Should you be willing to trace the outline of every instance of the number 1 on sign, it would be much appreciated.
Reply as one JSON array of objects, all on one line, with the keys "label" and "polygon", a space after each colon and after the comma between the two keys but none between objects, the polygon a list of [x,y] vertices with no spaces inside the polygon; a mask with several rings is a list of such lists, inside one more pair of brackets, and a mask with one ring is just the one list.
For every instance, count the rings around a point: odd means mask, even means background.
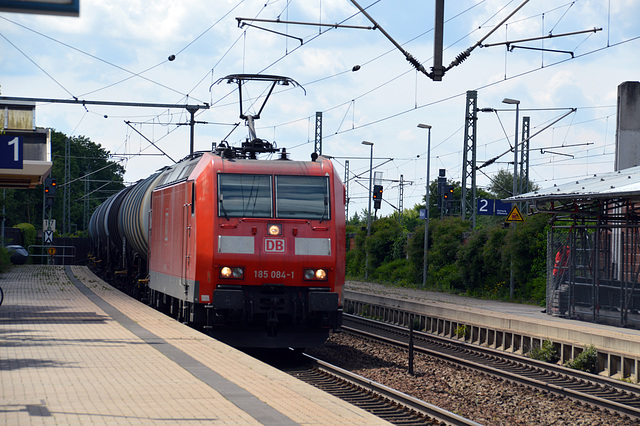
[{"label": "number 1 on sign", "polygon": [[8,142],[8,146],[12,146],[13,144],[14,156],[14,161],[19,161],[19,140],[17,136],[9,141]]}]

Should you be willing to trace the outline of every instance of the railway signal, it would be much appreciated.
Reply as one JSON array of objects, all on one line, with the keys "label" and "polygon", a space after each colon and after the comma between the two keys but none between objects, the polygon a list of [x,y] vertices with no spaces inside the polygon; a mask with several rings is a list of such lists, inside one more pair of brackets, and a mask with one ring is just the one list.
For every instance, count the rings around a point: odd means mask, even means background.
[{"label": "railway signal", "polygon": [[438,209],[443,210],[443,202],[446,184],[447,180],[446,175],[446,169],[439,169],[439,174],[437,184],[437,205]]},{"label": "railway signal", "polygon": [[373,194],[374,205],[374,209],[380,209],[381,205],[383,189],[383,185],[374,185]]},{"label": "railway signal", "polygon": [[51,177],[47,177],[45,180],[44,187],[46,206],[50,206],[49,207],[53,205],[54,198],[56,191],[56,181],[55,179]]},{"label": "railway signal", "polygon": [[439,198],[440,206],[439,204],[441,215],[441,219],[445,215],[449,215],[452,207],[454,191],[454,186],[445,184],[442,188],[441,198]]},{"label": "railway signal", "polygon": [[453,194],[454,190],[453,185],[446,185],[445,188],[444,195],[444,199],[448,201],[452,200],[453,198]]}]

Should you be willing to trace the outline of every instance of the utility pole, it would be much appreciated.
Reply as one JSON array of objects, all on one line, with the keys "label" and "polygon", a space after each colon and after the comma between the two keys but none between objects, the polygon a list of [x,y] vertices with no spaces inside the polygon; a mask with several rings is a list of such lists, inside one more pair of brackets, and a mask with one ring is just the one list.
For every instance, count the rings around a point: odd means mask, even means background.
[{"label": "utility pole", "polygon": [[323,116],[321,111],[316,112],[315,129],[315,143],[314,152],[320,156],[322,153],[322,118]]},{"label": "utility pole", "polygon": [[524,116],[522,123],[522,138],[521,136],[522,143],[520,159],[520,178],[519,193],[521,194],[529,192],[528,184],[529,180],[529,168],[530,124],[530,116]]},{"label": "utility pole", "polygon": [[399,188],[399,208],[398,208],[400,219],[400,224],[402,224],[403,213],[403,209],[404,183],[403,175],[401,173],[400,177]]},{"label": "utility pole", "polygon": [[71,228],[70,223],[70,187],[69,183],[71,179],[70,168],[70,139],[66,137],[65,142],[65,174],[63,190],[63,234],[69,233]]},{"label": "utility pole", "polygon": [[87,170],[83,179],[84,180],[83,213],[83,230],[87,229],[88,220],[87,220],[89,212],[89,200],[88,196],[89,192],[89,179],[90,169]]},{"label": "utility pole", "polygon": [[426,287],[427,282],[428,264],[427,258],[428,254],[428,239],[430,215],[429,214],[429,202],[430,196],[429,197],[430,166],[430,157],[431,135],[431,125],[421,123],[418,124],[418,128],[428,129],[427,150],[426,182],[425,189],[425,223],[424,240],[423,263],[423,277],[422,286]]},{"label": "utility pole", "polygon": [[345,215],[347,222],[349,219],[349,166],[349,160],[346,160],[345,163],[344,181],[345,185]]},{"label": "utility pole", "polygon": [[[477,120],[477,91],[467,91],[465,118],[465,128],[463,150],[463,165],[461,203],[461,218],[465,220],[467,212],[471,213],[472,227],[475,227],[476,217],[476,142]],[[471,186],[471,197],[467,197],[467,187],[470,182]]]},{"label": "utility pole", "polygon": [[[368,145],[370,148],[370,157],[369,178],[368,201],[368,208],[367,231],[367,239],[371,236],[371,213],[372,191],[372,184],[373,164],[373,143],[368,141],[362,141],[362,145]],[[370,250],[366,249],[365,268],[365,279],[369,278],[368,277],[369,257],[369,251]]]},{"label": "utility pole", "polygon": [[[513,191],[512,196],[517,196],[519,187],[518,182],[518,136],[519,114],[519,110],[520,100],[508,98],[504,98],[502,102],[511,105],[515,105],[515,123],[514,146],[514,158],[513,181]],[[515,280],[513,264],[513,260],[512,258],[510,268],[510,300],[513,300],[515,289]],[[513,223],[514,231],[517,225],[518,224]]]}]

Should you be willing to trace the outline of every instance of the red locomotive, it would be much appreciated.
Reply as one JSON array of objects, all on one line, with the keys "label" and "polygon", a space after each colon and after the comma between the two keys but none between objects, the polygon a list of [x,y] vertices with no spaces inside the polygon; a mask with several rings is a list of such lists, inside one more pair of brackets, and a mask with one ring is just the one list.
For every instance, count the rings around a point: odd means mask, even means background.
[{"label": "red locomotive", "polygon": [[342,291],[345,272],[345,191],[337,171],[329,159],[314,154],[311,161],[290,161],[284,151],[274,160],[258,160],[255,153],[276,151],[269,143],[256,138],[243,144],[243,148],[232,148],[222,142],[215,151],[194,154],[111,197],[94,212],[90,224],[90,234],[96,256],[114,276],[127,277],[128,289],[141,295],[152,305],[185,322],[203,327],[213,336],[237,347],[306,347],[322,345],[329,332],[341,324]]}]

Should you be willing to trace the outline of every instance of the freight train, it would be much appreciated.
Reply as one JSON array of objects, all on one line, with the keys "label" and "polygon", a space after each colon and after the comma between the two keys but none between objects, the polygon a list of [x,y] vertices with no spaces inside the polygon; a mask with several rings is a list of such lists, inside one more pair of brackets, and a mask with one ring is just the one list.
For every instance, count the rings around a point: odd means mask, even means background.
[{"label": "freight train", "polygon": [[[89,229],[94,263],[99,271],[125,290],[181,321],[206,330],[210,335],[236,347],[283,348],[301,348],[321,345],[342,320],[342,291],[345,273],[345,189],[330,158],[312,154],[310,162],[289,160],[285,151],[276,149],[268,142],[255,138],[243,143],[241,149],[222,142],[210,152],[194,153],[176,164],[161,170],[112,196],[97,208],[90,219]],[[276,153],[276,159],[257,159],[257,153]]]}]

